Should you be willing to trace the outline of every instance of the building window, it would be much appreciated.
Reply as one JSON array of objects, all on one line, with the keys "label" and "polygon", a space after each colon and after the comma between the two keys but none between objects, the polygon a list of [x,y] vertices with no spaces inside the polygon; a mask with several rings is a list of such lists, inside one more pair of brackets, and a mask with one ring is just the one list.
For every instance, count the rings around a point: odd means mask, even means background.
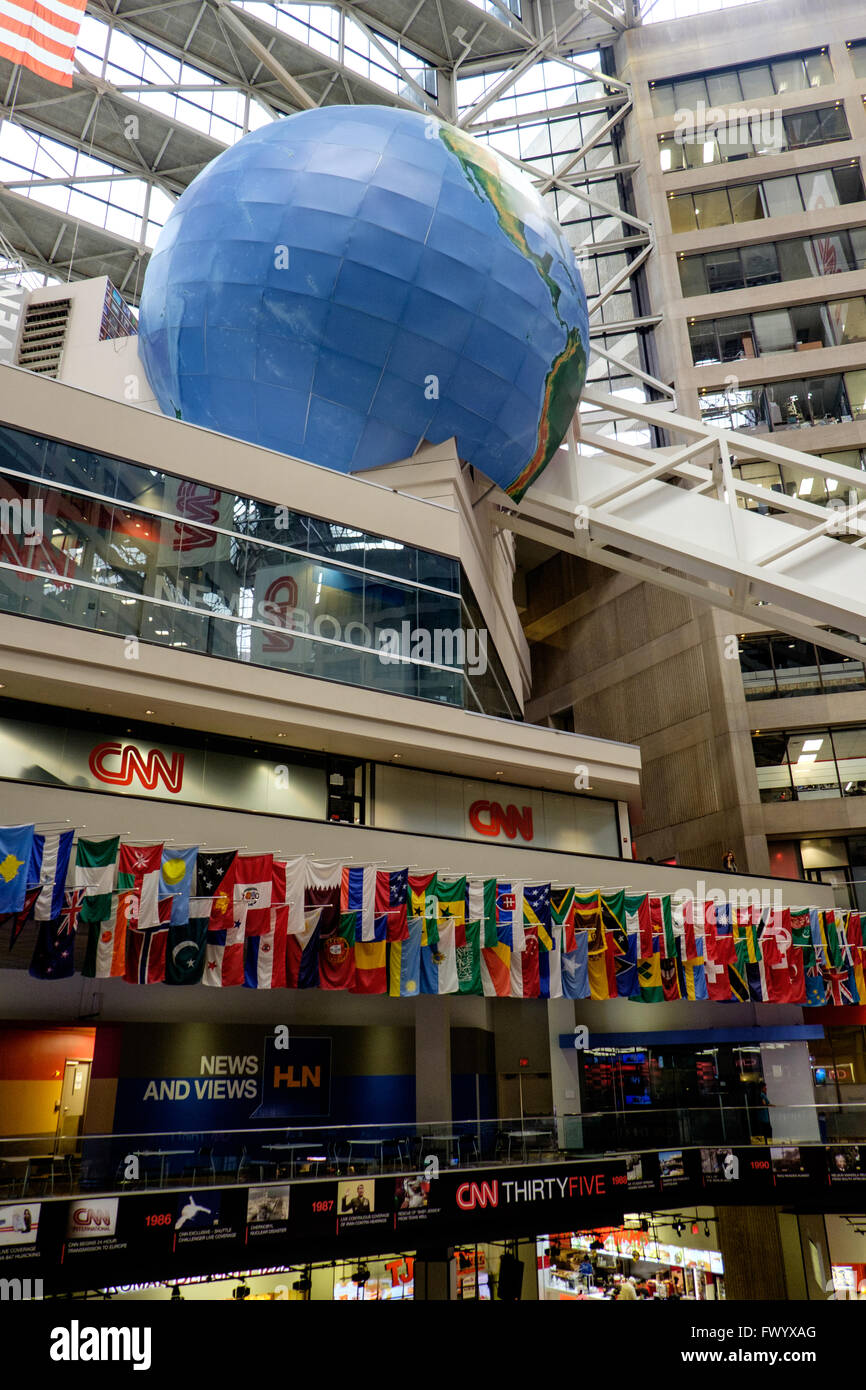
[{"label": "building window", "polygon": [[710,120],[702,130],[685,125],[681,132],[658,136],[660,171],[667,173],[825,144],[851,138],[843,104],[837,103],[831,106],[811,108],[799,113],[788,113],[780,117],[769,113],[733,113],[727,122]]},{"label": "building window", "polygon": [[866,77],[866,40],[851,42],[847,45],[855,75],[858,77]]},{"label": "building window", "polygon": [[25,548],[12,534],[0,536],[0,611],[127,637],[235,661],[451,704],[502,717],[520,718],[520,710],[462,569],[456,560],[340,523],[288,512],[285,508],[52,440],[0,426],[0,486],[9,500],[39,500],[43,507],[43,537]]},{"label": "building window", "polygon": [[744,693],[747,701],[860,691],[866,689],[866,673],[862,662],[800,639],[794,639],[786,635],[762,636],[751,634],[742,638],[739,647]]},{"label": "building window", "polygon": [[757,313],[689,322],[689,336],[695,366],[790,352],[837,346],[866,340],[866,296],[857,296],[850,299],[803,305]]},{"label": "building window", "polygon": [[764,179],[760,183],[732,184],[723,188],[709,188],[693,192],[668,195],[668,205],[672,231],[676,234],[726,225],[789,215],[803,211],[820,210],[863,200],[864,190],[859,163],[855,161],[850,164],[807,173],[784,175]]},{"label": "building window", "polygon": [[821,49],[793,56],[712,71],[688,77],[650,83],[650,93],[654,112],[658,117],[672,114],[679,109],[696,107],[699,100],[708,105],[732,104],[743,99],[759,99],[778,94],[833,84],[834,76],[827,50]]},{"label": "building window", "polygon": [[731,429],[781,431],[852,420],[854,411],[866,416],[866,371],[788,380],[728,390],[708,389],[699,392],[701,419]]},{"label": "building window", "polygon": [[753,751],[762,802],[837,798],[866,795],[866,726],[810,729],[787,732],[757,733],[753,735]]},{"label": "building window", "polygon": [[854,228],[820,237],[796,238],[696,255],[679,257],[678,264],[683,295],[687,297],[760,285],[842,273],[866,267],[866,228]]}]

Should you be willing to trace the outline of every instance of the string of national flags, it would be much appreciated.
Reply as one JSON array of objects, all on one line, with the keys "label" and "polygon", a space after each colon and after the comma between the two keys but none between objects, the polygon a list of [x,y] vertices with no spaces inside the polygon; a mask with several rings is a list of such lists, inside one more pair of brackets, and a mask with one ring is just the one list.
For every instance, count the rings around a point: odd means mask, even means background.
[{"label": "string of national flags", "polygon": [[738,908],[714,901],[679,903],[679,896],[583,889],[541,882],[394,869],[324,860],[160,844],[123,844],[120,837],[74,840],[74,829],[42,834],[32,825],[0,829],[0,920],[10,926],[10,951],[28,927],[36,928],[30,974],[46,981],[74,975],[76,937],[87,932],[81,974],[93,978],[121,977],[131,983],[340,990],[361,994],[467,994],[519,998],[750,1001],[812,1005],[866,1003],[866,955],[859,912],[813,908]]}]

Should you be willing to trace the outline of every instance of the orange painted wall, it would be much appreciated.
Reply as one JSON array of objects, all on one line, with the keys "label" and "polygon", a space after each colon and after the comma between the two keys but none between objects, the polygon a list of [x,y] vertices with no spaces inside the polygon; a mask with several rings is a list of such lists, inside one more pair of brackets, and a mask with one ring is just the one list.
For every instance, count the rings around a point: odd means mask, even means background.
[{"label": "orange painted wall", "polygon": [[60,1098],[65,1059],[93,1060],[95,1028],[33,1027],[0,1026],[0,1136],[53,1135],[56,1128],[55,1105]]}]

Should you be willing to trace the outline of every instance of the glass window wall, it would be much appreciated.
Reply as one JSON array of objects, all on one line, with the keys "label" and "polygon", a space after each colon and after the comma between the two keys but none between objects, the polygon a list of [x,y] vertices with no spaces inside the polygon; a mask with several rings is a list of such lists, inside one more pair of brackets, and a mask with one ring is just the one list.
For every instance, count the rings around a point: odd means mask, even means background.
[{"label": "glass window wall", "polygon": [[294,513],[288,508],[237,495],[60,442],[0,428],[0,495],[8,515],[37,518],[39,533],[36,542],[6,526],[0,540],[0,610],[268,667],[459,705],[490,714],[520,718],[519,707],[483,626],[482,615],[456,560],[334,522]]}]

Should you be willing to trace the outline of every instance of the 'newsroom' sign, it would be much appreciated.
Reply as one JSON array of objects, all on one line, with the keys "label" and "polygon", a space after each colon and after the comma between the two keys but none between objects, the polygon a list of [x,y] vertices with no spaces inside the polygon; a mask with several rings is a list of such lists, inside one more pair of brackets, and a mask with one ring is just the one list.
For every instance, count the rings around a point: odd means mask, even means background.
[{"label": "'newsroom' sign", "polygon": [[866,1199],[866,1145],[717,1147],[630,1154],[608,1159],[479,1168],[380,1175],[340,1175],[324,1180],[282,1181],[280,1172],[257,1185],[220,1188],[204,1185],[120,1196],[46,1199],[29,1207],[20,1204],[0,1212],[0,1262],[4,1278],[43,1277],[46,1293],[300,1263],[307,1260],[422,1249],[462,1242],[622,1224],[623,1213],[699,1206],[774,1204],[797,1210],[863,1210]]}]

